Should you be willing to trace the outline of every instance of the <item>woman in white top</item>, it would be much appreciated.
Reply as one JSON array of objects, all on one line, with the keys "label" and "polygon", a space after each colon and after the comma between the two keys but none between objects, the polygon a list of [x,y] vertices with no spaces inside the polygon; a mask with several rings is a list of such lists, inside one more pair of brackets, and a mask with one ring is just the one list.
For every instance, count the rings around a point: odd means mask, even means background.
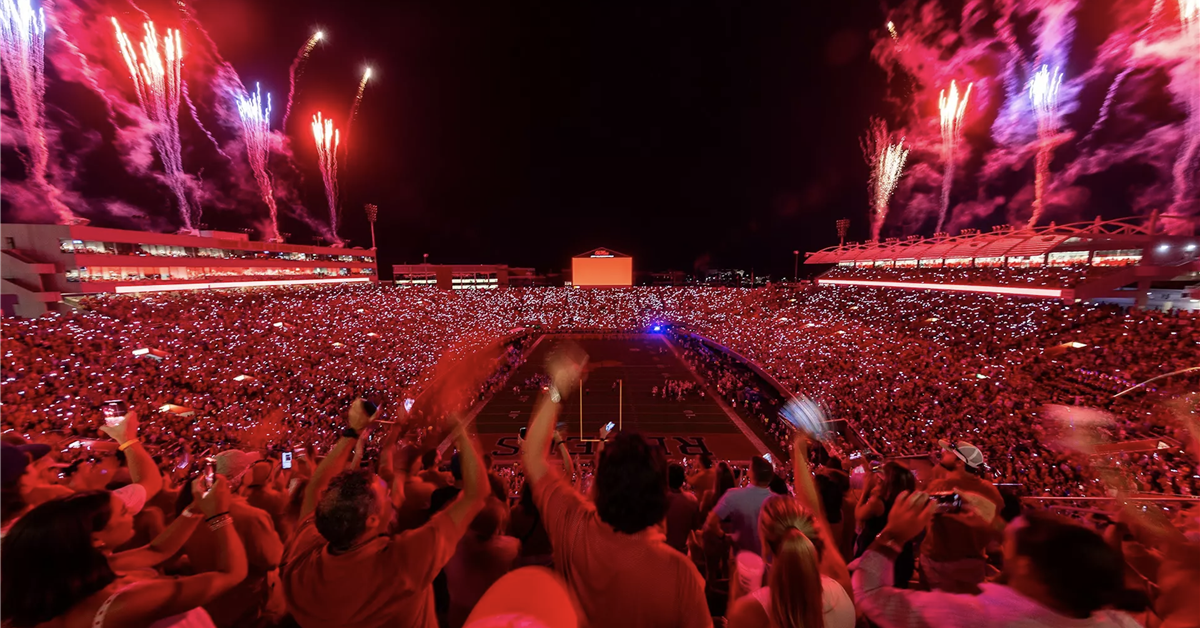
[{"label": "woman in white top", "polygon": [[[200,607],[244,579],[248,570],[244,549],[228,515],[229,491],[225,477],[219,475],[211,490],[205,492],[198,482],[193,484],[194,499],[201,512],[184,514],[150,545],[114,554],[107,549],[125,544],[133,535],[133,516],[122,497],[109,491],[85,492],[47,502],[30,511],[16,523],[0,547],[0,591],[4,600],[0,620],[15,628],[116,628],[139,626],[189,628],[212,627],[212,621]],[[174,555],[202,518],[217,536],[219,570],[180,578],[162,578],[149,568]]]},{"label": "woman in white top", "polygon": [[854,628],[856,615],[849,591],[849,574],[820,510],[821,506],[807,461],[807,437],[798,432],[794,442],[793,455],[797,497],[775,496],[765,501],[759,515],[759,532],[762,542],[763,561],[767,564],[765,586],[738,598],[736,589],[727,616],[729,628]]}]

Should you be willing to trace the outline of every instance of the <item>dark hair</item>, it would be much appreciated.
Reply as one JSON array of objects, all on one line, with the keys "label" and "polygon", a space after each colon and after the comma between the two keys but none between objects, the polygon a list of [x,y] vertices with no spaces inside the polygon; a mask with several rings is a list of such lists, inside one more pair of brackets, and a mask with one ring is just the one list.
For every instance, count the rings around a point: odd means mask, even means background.
[{"label": "dark hair", "polygon": [[736,485],[736,481],[734,477],[733,472],[726,462],[722,462],[717,466],[716,481],[714,486],[715,498],[719,500],[728,490],[733,489]]},{"label": "dark hair", "polygon": [[883,493],[882,498],[886,509],[890,512],[891,505],[900,493],[906,491],[911,492],[915,490],[915,476],[909,469],[894,461],[889,461],[880,468]]},{"label": "dark hair", "polygon": [[774,474],[774,469],[772,465],[760,456],[755,456],[750,459],[750,475],[751,479],[754,484],[765,484],[771,481]]},{"label": "dark hair", "polygon": [[1060,516],[1033,510],[1023,516],[1024,525],[1019,526],[1014,533],[1016,554],[1030,559],[1038,575],[1039,580],[1050,596],[1077,617],[1084,618],[1122,596],[1124,588],[1124,564],[1120,555],[1096,532],[1075,524]]},{"label": "dark hair", "polygon": [[835,456],[831,456],[826,462],[824,466],[841,471],[844,471],[843,463],[841,459]]},{"label": "dark hair", "polygon": [[712,454],[708,453],[702,453],[699,457],[699,462],[703,468],[710,469],[714,467],[714,460]]},{"label": "dark hair", "polygon": [[667,509],[667,483],[666,462],[661,450],[651,444],[639,434],[631,432],[621,432],[603,449],[595,474],[594,482],[596,510],[599,518],[619,532],[633,534],[662,521]]},{"label": "dark hair", "polygon": [[373,489],[374,475],[364,470],[348,470],[334,477],[319,499],[315,513],[315,524],[318,531],[326,539],[333,550],[344,551],[366,532],[367,518],[377,510],[377,495]]},{"label": "dark hair", "polygon": [[450,473],[455,480],[461,482],[463,477],[462,474],[460,454],[456,451],[451,458],[448,465]]},{"label": "dark hair", "polygon": [[682,465],[675,463],[671,463],[668,467],[668,485],[671,490],[677,490],[681,489],[686,480],[686,476],[685,471]]},{"label": "dark hair", "polygon": [[786,481],[783,478],[776,474],[770,481],[768,488],[772,493],[783,496],[788,496],[790,495]]},{"label": "dark hair", "polygon": [[439,452],[435,449],[431,449],[422,454],[421,461],[422,469],[427,469],[434,468],[439,459]]},{"label": "dark hair", "polygon": [[815,477],[815,483],[827,521],[832,524],[841,523],[843,516],[842,505],[846,490],[836,479],[825,473],[818,473]]},{"label": "dark hair", "polygon": [[92,534],[105,529],[111,517],[111,493],[107,491],[90,491],[50,501],[33,509],[15,523],[0,547],[4,559],[0,563],[0,589],[4,601],[0,619],[20,627],[41,624],[64,614],[80,601],[104,589],[116,579],[105,555],[93,545]]}]

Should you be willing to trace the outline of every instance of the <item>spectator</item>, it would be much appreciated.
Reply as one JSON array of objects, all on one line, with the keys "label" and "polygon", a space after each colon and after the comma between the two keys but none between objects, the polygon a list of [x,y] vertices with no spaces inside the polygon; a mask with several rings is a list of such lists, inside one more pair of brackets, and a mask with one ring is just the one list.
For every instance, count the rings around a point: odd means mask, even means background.
[{"label": "spectator", "polygon": [[837,552],[836,548],[826,545],[812,514],[803,507],[797,499],[787,496],[772,496],[763,504],[759,525],[764,547],[763,561],[770,565],[767,584],[741,597],[731,606],[728,619],[730,628],[758,627],[765,628],[800,628],[810,626],[824,626],[828,628],[853,628],[856,620],[854,605],[843,586],[834,579],[821,573],[824,552]]},{"label": "spectator", "polygon": [[553,567],[553,549],[534,500],[532,486],[528,481],[522,485],[519,502],[510,512],[511,519],[508,533],[519,541],[520,552],[516,563],[522,566],[533,565],[545,567]]},{"label": "spectator", "polygon": [[985,628],[995,626],[1057,626],[1134,627],[1140,624],[1125,613],[1105,609],[1123,596],[1124,587],[1122,558],[1096,533],[1052,515],[1029,512],[1007,527],[1004,545],[1004,584],[983,583],[979,595],[942,592],[914,592],[892,587],[892,563],[900,548],[927,527],[934,516],[936,505],[924,492],[898,495],[885,528],[859,560],[853,577],[855,600],[867,618],[883,628],[895,626],[968,626]]},{"label": "spectator", "polygon": [[712,454],[708,453],[702,453],[697,458],[700,470],[688,478],[688,484],[695,495],[701,497],[715,487],[716,475],[715,463]]},{"label": "spectator", "polygon": [[703,521],[699,515],[699,503],[696,497],[682,488],[686,478],[684,468],[678,464],[671,464],[668,468],[668,485],[666,523],[666,541],[668,545],[685,554],[688,550],[688,540],[691,532],[699,528]]},{"label": "spectator", "polygon": [[[248,575],[234,587],[204,606],[218,628],[249,625],[281,618],[285,609],[277,571],[282,557],[283,546],[270,514],[249,504],[248,499],[237,494],[243,480],[258,460],[259,454],[229,449],[213,457],[214,475],[226,478],[233,493],[226,509],[232,519],[231,526],[240,538],[247,561]],[[219,539],[207,528],[198,528],[187,540],[184,549],[194,573],[204,573],[219,569],[215,550]],[[191,503],[192,493],[183,493],[177,509],[182,510]]]},{"label": "spectator", "polygon": [[556,567],[573,589],[588,623],[600,626],[710,626],[702,578],[689,560],[666,544],[657,528],[667,511],[667,471],[661,451],[637,434],[621,432],[600,452],[593,488],[595,503],[593,508],[565,480],[553,474],[547,455],[561,402],[568,396],[579,379],[586,358],[559,355],[549,366],[552,382],[549,394],[539,401],[528,429],[522,455],[527,481],[533,484],[534,497],[553,545]]},{"label": "spectator", "polygon": [[209,626],[213,625],[201,606],[241,581],[246,575],[246,559],[227,512],[230,491],[223,477],[206,493],[197,481],[192,485],[195,500],[218,540],[216,551],[219,570],[181,578],[146,577],[144,569],[171,557],[188,528],[194,528],[200,516],[189,513],[172,524],[167,538],[146,547],[109,555],[104,549],[123,545],[133,534],[133,514],[140,505],[129,498],[144,495],[144,489],[122,492],[94,491],[53,500],[31,510],[15,524],[3,541],[0,579],[3,601],[2,620],[15,627],[22,628],[53,622],[66,628],[149,625],[168,619],[168,625]]},{"label": "spectator", "polygon": [[[931,587],[953,592],[972,593],[986,579],[988,569],[985,552],[989,543],[998,537],[997,521],[1002,523],[1002,519],[991,517],[984,522],[978,515],[967,512],[945,512],[933,517],[926,541],[921,547],[921,568],[924,579]],[[981,496],[995,505],[995,513],[1004,508],[1003,498],[993,484],[975,475],[983,469],[984,463],[982,452],[971,444],[961,441],[954,445],[940,440],[939,445],[952,456],[952,461],[943,460],[944,475],[927,486],[931,494],[954,492],[964,495],[972,494]]]},{"label": "spectator", "polygon": [[760,456],[751,457],[750,473],[751,485],[730,490],[722,496],[708,516],[708,527],[714,531],[720,529],[723,523],[728,524],[733,545],[736,551],[745,551],[756,555],[762,553],[761,542],[758,536],[758,517],[762,504],[772,493],[768,487],[775,476],[773,466]]},{"label": "spectator", "polygon": [[271,460],[257,460],[251,468],[250,476],[245,486],[246,503],[267,513],[271,518],[276,532],[281,539],[288,539],[289,533],[285,516],[290,496],[284,488],[285,476],[281,469]]},{"label": "spectator", "polygon": [[16,446],[5,443],[0,445],[0,462],[3,466],[0,470],[0,487],[2,498],[0,502],[0,518],[3,534],[7,534],[8,529],[29,509],[26,487],[31,483],[32,461],[35,456],[43,456],[49,452],[49,446],[27,445]]},{"label": "spectator", "polygon": [[454,555],[445,567],[450,600],[448,618],[449,628],[461,628],[477,602],[494,583],[514,568],[520,545],[519,541],[503,534],[508,512],[505,505],[490,495],[486,505],[470,524],[468,531],[461,539]]},{"label": "spectator", "polygon": [[464,430],[458,429],[455,443],[462,455],[464,486],[462,493],[451,505],[418,529],[396,535],[387,534],[392,509],[385,483],[366,470],[342,471],[359,436],[370,426],[375,417],[367,415],[362,401],[356,401],[349,412],[349,425],[333,449],[319,465],[306,489],[298,528],[285,553],[282,574],[289,611],[302,628],[325,626],[436,626],[432,581],[452,556],[468,525],[483,508],[489,489],[477,446]]},{"label": "spectator", "polygon": [[[902,493],[916,491],[916,479],[912,472],[897,462],[890,461],[868,475],[867,483],[855,512],[857,525],[860,530],[856,541],[854,557],[861,556],[886,525],[888,515],[897,497]],[[915,570],[915,540],[905,545],[894,563],[896,571],[893,577],[894,587],[907,588]]]}]

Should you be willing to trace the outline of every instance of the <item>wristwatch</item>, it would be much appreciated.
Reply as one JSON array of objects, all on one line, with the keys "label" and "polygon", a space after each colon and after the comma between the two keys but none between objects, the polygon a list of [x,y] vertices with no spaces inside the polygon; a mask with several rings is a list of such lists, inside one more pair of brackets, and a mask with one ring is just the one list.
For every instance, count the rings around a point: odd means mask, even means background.
[{"label": "wristwatch", "polygon": [[561,395],[557,388],[552,384],[549,387],[549,395],[551,402],[556,404],[561,403],[562,399]]},{"label": "wristwatch", "polygon": [[353,438],[359,438],[359,434],[358,431],[351,427],[347,426],[342,432],[342,437]]}]

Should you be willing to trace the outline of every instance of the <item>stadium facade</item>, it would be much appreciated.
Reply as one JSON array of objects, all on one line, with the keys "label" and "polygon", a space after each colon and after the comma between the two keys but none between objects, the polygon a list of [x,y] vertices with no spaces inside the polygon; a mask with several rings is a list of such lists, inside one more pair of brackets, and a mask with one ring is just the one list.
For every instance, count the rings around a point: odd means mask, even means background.
[{"label": "stadium facade", "polygon": [[547,285],[547,278],[535,273],[534,269],[514,267],[498,264],[427,264],[393,265],[394,284],[398,286],[424,286],[435,287],[446,290],[455,289],[493,289],[511,287],[530,287]]},{"label": "stadium facade", "polygon": [[66,307],[73,297],[90,294],[178,291],[218,288],[361,282],[378,282],[376,252],[372,249],[344,248],[250,241],[246,234],[202,230],[198,235],[169,234],[72,225],[4,224],[0,226],[3,311],[8,315],[31,317]]},{"label": "stadium facade", "polygon": [[[814,279],[818,285],[852,285],[927,290],[972,292],[1061,299],[1067,302],[1092,301],[1126,302],[1137,306],[1162,305],[1193,309],[1200,298],[1200,236],[1158,234],[1153,220],[1141,225],[1136,219],[1097,221],[1019,230],[1001,225],[986,233],[968,229],[955,236],[943,234],[930,238],[913,237],[833,246],[806,255],[805,264],[833,265],[831,269]],[[1028,279],[1045,269],[1070,269],[1076,276],[1071,282],[1039,284]],[[985,280],[971,281],[970,269],[993,271],[976,273]],[[954,269],[965,271],[956,275],[967,280],[954,280]]]}]

